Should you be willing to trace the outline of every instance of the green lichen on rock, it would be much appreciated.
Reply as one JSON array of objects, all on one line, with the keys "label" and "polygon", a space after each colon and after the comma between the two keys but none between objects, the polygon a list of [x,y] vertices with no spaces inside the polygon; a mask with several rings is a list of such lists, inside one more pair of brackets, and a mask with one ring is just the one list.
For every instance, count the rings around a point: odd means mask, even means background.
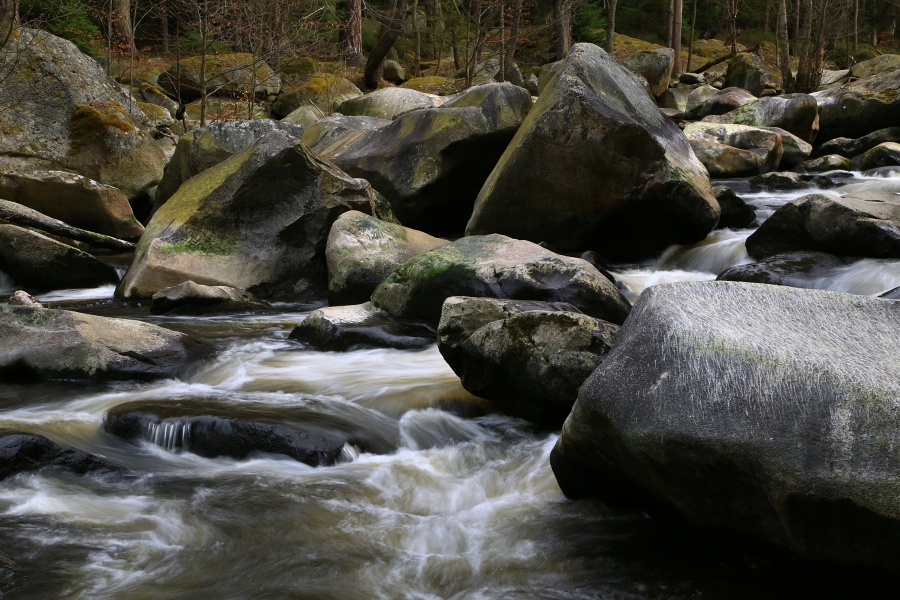
[{"label": "green lichen on rock", "polygon": [[106,103],[84,104],[76,105],[69,118],[68,129],[70,137],[71,153],[76,153],[83,148],[92,145],[106,145],[106,135],[112,128],[127,134],[134,133],[133,127],[123,119],[121,113],[110,101]]}]

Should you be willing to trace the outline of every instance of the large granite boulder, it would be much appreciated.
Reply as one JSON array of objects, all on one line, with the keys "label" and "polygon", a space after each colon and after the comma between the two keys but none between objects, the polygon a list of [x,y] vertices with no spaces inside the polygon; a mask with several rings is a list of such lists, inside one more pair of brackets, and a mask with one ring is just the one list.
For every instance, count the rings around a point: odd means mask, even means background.
[{"label": "large granite boulder", "polygon": [[811,156],[813,149],[812,145],[802,140],[795,135],[783,129],[776,127],[764,127],[763,129],[779,134],[782,139],[783,154],[780,164],[781,169],[793,168],[796,165],[806,160]]},{"label": "large granite boulder", "polygon": [[[716,90],[710,86],[696,89],[697,98],[689,97],[686,118],[690,120],[699,120],[711,115],[724,115],[736,110],[744,105],[757,99],[754,95],[741,88],[732,87]],[[707,88],[714,92],[710,96]],[[705,91],[702,95],[701,90]]]},{"label": "large granite boulder", "polygon": [[325,279],[325,244],[331,225],[338,216],[347,210],[374,211],[375,196],[367,182],[349,177],[332,164],[312,153],[301,141],[284,131],[275,131],[253,145],[187,181],[154,215],[138,245],[133,263],[117,290],[119,296],[125,298],[147,298],[163,289],[188,281],[204,285],[224,285],[266,294],[292,294]]},{"label": "large granite boulder", "polygon": [[713,178],[745,177],[763,174],[779,167],[783,153],[782,137],[773,131],[744,125],[737,125],[699,122],[687,124],[683,130],[695,153]]},{"label": "large granite boulder", "polygon": [[0,63],[9,66],[0,89],[0,160],[2,171],[26,174],[35,171],[62,171],[80,174],[106,185],[117,188],[129,199],[141,196],[160,181],[165,163],[164,153],[152,136],[150,123],[126,91],[109,78],[98,63],[78,50],[72,43],[40,30],[20,28],[13,33],[14,39],[0,50]]},{"label": "large granite boulder", "polygon": [[379,284],[396,268],[411,258],[450,242],[394,223],[389,223],[359,211],[349,211],[340,216],[331,227],[326,246],[325,255],[328,271],[329,300],[331,304],[356,304],[366,302]]},{"label": "large granite boulder", "polygon": [[735,110],[723,115],[705,117],[704,120],[720,123],[729,123],[759,127],[777,127],[788,131],[810,145],[815,141],[819,128],[818,104],[813,96],[806,94],[788,94],[780,96],[766,97],[750,101]]},{"label": "large granite boulder", "polygon": [[634,73],[644,78],[648,82],[650,94],[657,99],[668,89],[671,78],[674,61],[674,50],[670,48],[660,48],[655,50],[640,51],[623,61],[623,65]]},{"label": "large granite boulder", "polygon": [[413,110],[438,107],[442,102],[440,97],[405,88],[383,88],[362,96],[343,102],[337,109],[341,114],[349,116],[365,116],[391,120],[400,115]]},{"label": "large granite boulder", "polygon": [[375,348],[416,349],[427,347],[435,343],[436,335],[434,325],[419,319],[398,319],[375,307],[369,302],[360,304],[343,306],[331,306],[315,310],[293,329],[289,338],[321,351],[348,351]]},{"label": "large granite boulder", "polygon": [[[59,445],[41,435],[30,433],[9,431],[0,433],[0,481],[18,473],[34,471],[46,468],[60,469],[80,474],[103,472],[122,472],[123,468],[101,457],[83,452],[77,448]],[[0,562],[0,568],[4,563]]]},{"label": "large granite boulder", "polygon": [[900,143],[894,142],[886,142],[878,145],[864,153],[860,159],[860,168],[865,171],[879,168],[896,166],[900,165]]},{"label": "large granite boulder", "polygon": [[351,82],[343,77],[326,73],[314,73],[297,89],[293,91],[282,93],[272,107],[272,113],[281,118],[285,117],[302,106],[312,106],[326,114],[333,112],[343,103],[351,99],[362,96],[362,92]]},{"label": "large granite boulder", "polygon": [[809,288],[814,286],[815,280],[829,275],[836,269],[847,265],[848,261],[840,257],[821,252],[799,251],[774,255],[763,259],[758,262],[731,267],[718,275],[717,280],[767,284]]},{"label": "large granite boulder", "polygon": [[885,54],[856,64],[849,69],[849,76],[853,78],[863,79],[886,72],[900,70],[900,56],[893,54]]},{"label": "large granite boulder", "polygon": [[865,195],[840,197],[829,193],[820,193],[804,196],[782,206],[770,217],[746,240],[746,248],[751,257],[759,259],[783,253],[803,250],[824,252],[838,255],[881,258],[900,258],[900,200],[896,195],[869,191]]},{"label": "large granite boulder", "polygon": [[[205,58],[205,74],[207,94],[237,97],[252,96],[258,99],[265,99],[269,96],[279,94],[281,90],[280,79],[264,60],[249,53],[226,53],[222,54],[208,54]],[[202,87],[201,68],[202,56],[186,57],[173,64],[158,77],[158,86],[171,96],[185,101],[200,98]]]},{"label": "large granite boulder", "polygon": [[900,126],[900,69],[881,73],[868,78],[850,82],[841,86],[812,94],[819,104],[820,125],[819,142],[825,142],[839,137],[852,138],[859,138],[884,128]]},{"label": "large granite boulder", "polygon": [[749,91],[753,95],[759,97],[771,79],[765,61],[757,54],[744,52],[738,54],[729,61],[726,74],[723,83],[723,88],[736,87]]},{"label": "large granite boulder", "polygon": [[0,269],[10,275],[17,285],[40,291],[75,288],[86,288],[118,283],[119,278],[115,269],[87,253],[74,247],[60,242],[30,229],[7,224],[0,224]]},{"label": "large granite boulder", "polygon": [[670,245],[692,243],[704,238],[717,222],[720,213],[705,170],[679,128],[658,109],[653,100],[643,93],[635,77],[599,47],[589,44],[576,44],[542,94],[481,190],[466,231],[469,236],[495,232],[550,245],[564,251],[593,249],[610,258],[632,258],[652,255]]},{"label": "large granite boulder", "polygon": [[486,297],[570,303],[588,315],[620,324],[630,311],[630,305],[612,282],[585,260],[558,255],[531,242],[516,240],[500,235],[467,237],[414,257],[393,271],[378,287],[372,295],[372,304],[396,318],[421,319],[438,323],[445,298],[452,296]]},{"label": "large granite boulder", "polygon": [[273,131],[283,131],[298,140],[303,135],[304,127],[268,119],[218,122],[190,131],[179,138],[175,151],[166,167],[164,176],[157,189],[154,198],[154,203],[157,208],[166,202],[178,189],[188,179],[220,163],[255,143]]},{"label": "large granite boulder", "polygon": [[895,126],[877,130],[858,139],[842,138],[834,138],[816,147],[812,155],[814,157],[820,157],[833,154],[840,155],[849,158],[862,154],[880,144],[887,142],[900,142],[900,127]]},{"label": "large granite boulder", "polygon": [[[467,309],[458,305],[469,300],[481,305],[480,299],[449,298],[445,305],[444,312],[438,332],[439,346],[448,363],[461,380],[463,387],[472,394],[489,400],[503,412],[554,429],[562,425],[576,399],[579,387],[602,361],[615,340],[619,327],[608,322],[575,312],[558,310],[551,305],[542,310],[539,302],[531,302],[528,308],[497,306],[498,311],[514,313],[485,324],[454,343],[445,352],[443,340],[454,339],[448,333],[459,319],[458,313]],[[483,312],[479,305],[474,311]]]},{"label": "large granite boulder", "polygon": [[391,124],[390,120],[364,116],[347,116],[336,114],[323,118],[306,127],[301,138],[306,145],[320,154],[335,154],[341,151],[342,146],[348,141],[352,141],[366,132],[383,128]]},{"label": "large granite boulder", "polygon": [[151,314],[200,315],[214,313],[244,312],[268,308],[269,304],[261,301],[245,290],[224,286],[206,286],[197,284],[192,281],[188,281],[172,287],[164,289],[152,296]]},{"label": "large granite boulder", "polygon": [[642,294],[610,353],[585,383],[549,460],[563,492],[570,498],[599,497],[610,503],[655,511],[676,511],[695,524],[790,547],[805,558],[900,568],[900,508],[896,502],[900,489],[897,421],[900,417],[900,356],[895,349],[900,330],[900,303],[854,295],[765,285],[722,282],[694,282],[651,287]]},{"label": "large granite boulder", "polygon": [[137,220],[127,198],[116,188],[102,184],[81,175],[57,171],[32,171],[28,172],[12,172],[0,174],[0,197],[32,209],[76,227],[125,240],[137,240],[145,229]]},{"label": "large granite boulder", "polygon": [[[353,130],[342,137],[308,142],[313,150],[332,161],[351,175],[365,179],[389,201],[395,215],[402,224],[436,235],[460,233],[469,217],[478,192],[532,106],[530,93],[509,83],[493,83],[471,88],[437,108],[417,110],[398,118],[385,127],[361,132]],[[305,142],[329,126],[321,122],[309,127],[315,131],[303,134]]]},{"label": "large granite boulder", "polygon": [[196,361],[211,356],[213,348],[186,335],[147,323],[134,320],[109,318],[61,310],[0,304],[0,380],[9,381],[41,379],[114,380],[150,380],[177,376]]}]

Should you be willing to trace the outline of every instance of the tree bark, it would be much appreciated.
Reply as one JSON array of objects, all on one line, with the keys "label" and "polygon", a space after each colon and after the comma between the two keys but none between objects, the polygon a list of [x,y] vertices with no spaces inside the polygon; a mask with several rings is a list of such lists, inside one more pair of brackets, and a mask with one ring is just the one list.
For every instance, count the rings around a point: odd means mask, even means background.
[{"label": "tree bark", "polygon": [[780,66],[782,77],[782,88],[786,91],[792,90],[794,85],[793,77],[790,66],[790,60],[788,32],[787,11],[786,0],[778,0],[777,27],[776,26],[777,37],[777,41],[779,45],[779,54]]},{"label": "tree bark", "polygon": [[510,28],[510,35],[506,51],[506,55],[504,63],[504,74],[508,73],[512,68],[515,61],[515,54],[522,12],[523,0],[514,0],[513,7],[513,13]]},{"label": "tree bark", "polygon": [[421,34],[418,25],[418,0],[413,0],[413,3],[411,15],[411,22],[414,34],[415,42],[414,73],[416,77],[420,77],[421,53]]},{"label": "tree bark", "polygon": [[112,33],[117,49],[121,53],[130,52],[134,45],[133,38],[133,32],[130,11],[131,9],[130,0],[112,0]]},{"label": "tree bark", "polygon": [[364,80],[367,87],[374,89],[378,87],[381,81],[383,64],[388,53],[400,34],[408,6],[408,0],[399,0],[391,14],[383,26],[383,34],[378,40],[368,58],[364,72]]},{"label": "tree bark", "polygon": [[606,38],[604,46],[606,51],[611,54],[613,54],[616,18],[617,0],[607,0],[607,29]]},{"label": "tree bark", "polygon": [[572,0],[554,0],[555,23],[556,37],[556,56],[557,60],[561,60],[565,58],[572,44],[571,30],[572,10]]},{"label": "tree bark", "polygon": [[347,56],[356,56],[362,54],[362,0],[344,0],[344,6],[345,14],[341,34],[341,51]]},{"label": "tree bark", "polygon": [[681,74],[681,50],[683,7],[683,0],[674,0],[673,27],[673,42],[672,46],[674,51],[673,73],[677,74]]},{"label": "tree bark", "polygon": [[692,18],[689,45],[688,59],[686,71],[690,72],[692,64],[693,52],[697,13],[697,6],[698,0],[692,0]]},{"label": "tree bark", "polygon": [[18,4],[17,0],[0,0],[0,48],[3,48],[11,36],[19,20],[18,11]]},{"label": "tree bark", "polygon": [[168,5],[167,0],[163,0],[159,6],[160,31],[162,44],[162,49],[164,54],[169,54],[170,46],[168,21],[169,17],[168,12]]},{"label": "tree bark", "polygon": [[673,45],[673,36],[674,10],[674,6],[675,0],[669,0],[668,4],[666,20],[667,28],[667,34],[666,47],[671,48]]}]

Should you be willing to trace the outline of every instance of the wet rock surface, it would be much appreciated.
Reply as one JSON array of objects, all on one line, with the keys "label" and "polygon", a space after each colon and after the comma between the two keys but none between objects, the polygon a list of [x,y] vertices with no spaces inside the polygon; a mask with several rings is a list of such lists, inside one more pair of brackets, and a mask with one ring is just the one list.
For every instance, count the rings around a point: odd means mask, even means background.
[{"label": "wet rock surface", "polygon": [[152,296],[151,314],[170,314],[193,315],[217,313],[242,312],[270,308],[269,304],[259,300],[248,291],[226,286],[206,286],[190,281],[162,290]]},{"label": "wet rock surface", "polygon": [[315,310],[290,333],[290,339],[301,342],[321,351],[346,351],[373,348],[386,348],[407,349],[424,348],[435,343],[436,335],[434,326],[423,320],[397,319],[367,302],[357,305],[327,307]]},{"label": "wet rock surface", "polygon": [[848,265],[851,261],[834,255],[821,252],[799,251],[773,255],[755,263],[731,267],[718,275],[717,280],[792,286],[793,287],[812,287],[816,278],[824,277],[837,268]]},{"label": "wet rock surface", "polygon": [[[75,448],[59,445],[41,435],[29,433],[0,431],[0,481],[19,473],[35,471],[50,467],[81,474],[111,472],[121,472],[125,469],[101,457],[84,452]],[[4,557],[0,554],[0,572],[3,568],[12,569],[12,565],[3,562]]]}]

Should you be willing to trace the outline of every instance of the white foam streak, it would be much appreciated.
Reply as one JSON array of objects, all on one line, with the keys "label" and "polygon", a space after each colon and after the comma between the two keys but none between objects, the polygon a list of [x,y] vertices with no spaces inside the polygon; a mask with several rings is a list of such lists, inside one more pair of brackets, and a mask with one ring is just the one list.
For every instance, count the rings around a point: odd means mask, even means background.
[{"label": "white foam streak", "polygon": [[113,298],[116,285],[110,284],[94,288],[86,288],[57,290],[35,296],[40,302],[58,302],[73,301],[96,300],[103,300]]}]

